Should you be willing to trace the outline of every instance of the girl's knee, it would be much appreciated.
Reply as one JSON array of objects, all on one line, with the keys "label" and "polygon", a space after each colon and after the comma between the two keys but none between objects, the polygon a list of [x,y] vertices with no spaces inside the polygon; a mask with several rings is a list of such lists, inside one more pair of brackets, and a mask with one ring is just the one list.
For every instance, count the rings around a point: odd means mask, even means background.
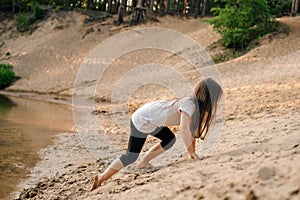
[{"label": "girl's knee", "polygon": [[172,136],[167,139],[169,140],[162,140],[161,143],[162,148],[166,151],[170,149],[172,147],[173,147],[176,141],[176,138],[173,133]]},{"label": "girl's knee", "polygon": [[127,152],[127,153],[122,155],[120,158],[121,161],[124,167],[125,167],[133,163],[138,159],[139,153]]}]

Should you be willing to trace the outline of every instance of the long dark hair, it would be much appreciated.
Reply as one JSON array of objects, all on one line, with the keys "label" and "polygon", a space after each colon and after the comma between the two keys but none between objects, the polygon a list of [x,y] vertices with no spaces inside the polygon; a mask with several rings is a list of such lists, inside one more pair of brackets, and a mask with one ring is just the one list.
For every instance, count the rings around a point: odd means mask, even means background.
[{"label": "long dark hair", "polygon": [[217,104],[223,92],[221,87],[217,82],[210,78],[206,78],[208,79],[203,80],[196,86],[195,90],[194,99],[196,107],[196,109],[192,117],[191,128],[193,133],[196,138],[200,138],[199,137],[203,140],[206,138],[209,128],[213,119],[214,119],[217,107]]}]

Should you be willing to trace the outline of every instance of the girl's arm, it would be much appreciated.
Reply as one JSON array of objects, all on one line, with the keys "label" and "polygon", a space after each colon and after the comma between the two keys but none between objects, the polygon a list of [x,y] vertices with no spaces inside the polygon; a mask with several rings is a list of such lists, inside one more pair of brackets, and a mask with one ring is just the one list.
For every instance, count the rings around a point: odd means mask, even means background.
[{"label": "girl's arm", "polygon": [[188,114],[183,111],[181,113],[180,127],[182,138],[187,148],[188,154],[189,152],[190,157],[196,160],[200,159],[199,158],[197,154],[195,152],[195,145],[196,141],[193,136],[190,128],[191,120],[191,119]]}]

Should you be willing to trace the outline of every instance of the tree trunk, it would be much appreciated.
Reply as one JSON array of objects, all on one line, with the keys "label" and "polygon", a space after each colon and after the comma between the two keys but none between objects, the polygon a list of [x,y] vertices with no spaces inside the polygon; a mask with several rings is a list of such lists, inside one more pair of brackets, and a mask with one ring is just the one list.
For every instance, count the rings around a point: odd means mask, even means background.
[{"label": "tree trunk", "polygon": [[93,6],[93,0],[88,0],[87,3],[87,9],[91,9]]},{"label": "tree trunk", "polygon": [[293,0],[292,2],[291,15],[294,16],[295,6],[295,1],[297,0]]},{"label": "tree trunk", "polygon": [[203,0],[202,9],[202,16],[205,16],[206,12],[206,6],[207,0]]},{"label": "tree trunk", "polygon": [[16,7],[16,0],[13,0],[12,3],[13,4],[12,7],[12,12],[15,13]]},{"label": "tree trunk", "polygon": [[120,5],[118,9],[118,16],[117,25],[121,25],[119,24],[123,23],[123,11],[124,9],[123,5]]},{"label": "tree trunk", "polygon": [[195,15],[198,15],[196,16],[200,15],[200,12],[201,0],[196,0],[196,4],[195,7],[196,5],[195,11]]},{"label": "tree trunk", "polygon": [[295,16],[297,13],[299,9],[299,0],[293,0],[292,3],[292,7],[291,12],[292,16]]},{"label": "tree trunk", "polygon": [[194,12],[194,7],[195,1],[194,0],[190,0],[189,3],[189,7],[190,7],[189,11],[189,15],[192,15]]},{"label": "tree trunk", "polygon": [[177,13],[182,14],[183,12],[183,1],[185,0],[178,0],[177,3]]},{"label": "tree trunk", "polygon": [[134,9],[132,14],[132,18],[131,23],[133,24],[137,24],[143,22],[147,21],[146,20],[146,9],[142,6],[144,6],[144,0],[139,0],[137,5]]},{"label": "tree trunk", "polygon": [[111,14],[112,14],[112,0],[108,0],[108,13]]},{"label": "tree trunk", "polygon": [[299,3],[300,5],[299,0],[294,0],[296,1],[295,4],[295,14],[297,14],[299,9]]},{"label": "tree trunk", "polygon": [[136,7],[137,5],[137,1],[136,0],[132,0],[132,6],[131,4],[132,9]]},{"label": "tree trunk", "polygon": [[21,4],[20,0],[13,0],[12,3],[12,12],[15,13],[19,11],[20,9],[20,4]]},{"label": "tree trunk", "polygon": [[153,12],[154,0],[150,0],[150,5],[149,9],[152,13]]},{"label": "tree trunk", "polygon": [[126,6],[125,6],[127,2],[127,0],[121,0],[120,4],[118,8],[118,16],[117,25],[119,25],[124,22],[123,18],[125,13]]},{"label": "tree trunk", "polygon": [[103,5],[104,3],[103,10],[102,11],[106,12],[107,10],[106,6],[108,2],[107,0],[103,0]]},{"label": "tree trunk", "polygon": [[170,0],[166,0],[166,6],[165,11],[166,13],[169,12],[170,2]]},{"label": "tree trunk", "polygon": [[125,15],[127,11],[127,5],[128,1],[127,0],[122,0],[122,3],[124,1],[124,3],[121,4],[123,4],[124,8],[123,10]]},{"label": "tree trunk", "polygon": [[163,14],[165,8],[164,4],[164,0],[160,0],[160,10]]},{"label": "tree trunk", "polygon": [[114,13],[118,12],[119,6],[121,5],[120,0],[115,0],[114,11]]},{"label": "tree trunk", "polygon": [[136,7],[143,7],[144,5],[144,0],[138,0],[138,3]]}]

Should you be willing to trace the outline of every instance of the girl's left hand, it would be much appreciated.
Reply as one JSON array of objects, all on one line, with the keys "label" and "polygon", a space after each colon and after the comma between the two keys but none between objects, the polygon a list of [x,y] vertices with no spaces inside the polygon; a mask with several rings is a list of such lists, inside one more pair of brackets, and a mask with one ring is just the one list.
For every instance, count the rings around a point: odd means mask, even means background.
[{"label": "girl's left hand", "polygon": [[194,152],[189,154],[191,158],[195,160],[199,160],[200,159],[198,155]]}]

